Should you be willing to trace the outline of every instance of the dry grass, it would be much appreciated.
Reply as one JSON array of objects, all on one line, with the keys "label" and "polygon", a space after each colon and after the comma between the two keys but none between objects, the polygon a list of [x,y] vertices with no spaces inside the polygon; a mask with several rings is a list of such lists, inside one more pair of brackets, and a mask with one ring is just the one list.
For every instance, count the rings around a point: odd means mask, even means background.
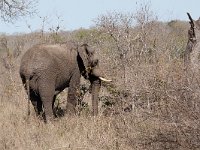
[{"label": "dry grass", "polygon": [[[151,31],[157,35],[158,40],[153,52],[153,61],[147,61],[147,57],[151,59],[147,54],[142,55],[140,61],[136,58],[128,59],[125,71],[122,71],[121,60],[114,52],[115,47],[111,41],[101,40],[101,44],[90,41],[98,51],[105,73],[114,80],[114,85],[106,85],[102,88],[100,96],[108,95],[108,100],[112,100],[120,105],[108,107],[114,113],[105,117],[103,112],[105,108],[101,108],[99,117],[92,117],[88,114],[73,117],[65,116],[50,123],[45,124],[34,115],[33,107],[31,111],[31,116],[27,119],[27,101],[25,93],[18,74],[20,58],[27,49],[36,43],[47,42],[52,42],[48,35],[41,38],[39,34],[35,33],[28,35],[15,36],[5,37],[9,40],[7,46],[11,51],[10,55],[6,49],[1,53],[0,76],[0,150],[14,149],[25,150],[23,149],[34,150],[63,150],[67,149],[74,150],[130,150],[134,149],[143,150],[165,150],[163,149],[177,150],[200,149],[200,132],[199,128],[200,124],[200,90],[196,79],[192,72],[186,73],[178,50],[184,47],[186,43],[184,43],[187,32],[186,29],[178,33],[170,28],[161,25],[158,31]],[[133,110],[129,112],[121,111],[127,106],[131,104]],[[20,53],[15,57],[13,52],[18,45],[20,48]],[[65,94],[59,98],[64,99]],[[85,99],[90,99],[86,94]],[[151,44],[147,42],[147,46]],[[137,43],[135,43],[137,51]],[[87,40],[91,38],[87,37]]]}]

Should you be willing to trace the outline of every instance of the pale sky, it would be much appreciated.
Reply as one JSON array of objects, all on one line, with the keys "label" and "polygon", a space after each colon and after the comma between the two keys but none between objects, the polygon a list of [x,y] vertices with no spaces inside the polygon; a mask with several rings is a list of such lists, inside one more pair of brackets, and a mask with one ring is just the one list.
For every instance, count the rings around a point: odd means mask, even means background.
[{"label": "pale sky", "polygon": [[200,16],[200,0],[139,0],[40,0],[37,7],[38,15],[31,18],[26,17],[26,18],[21,19],[13,24],[4,23],[0,19],[0,33],[5,33],[9,34],[18,33],[27,33],[32,31],[41,30],[44,18],[47,18],[44,23],[44,28],[47,32],[51,27],[55,27],[59,24],[63,30],[73,30],[81,28],[88,28],[95,25],[93,21],[100,15],[115,11],[115,12],[134,13],[140,8],[140,4],[150,2],[150,7],[152,11],[153,11],[160,21],[168,21],[177,19],[180,20],[188,20],[186,13],[187,11],[192,15],[193,19],[198,19]]}]

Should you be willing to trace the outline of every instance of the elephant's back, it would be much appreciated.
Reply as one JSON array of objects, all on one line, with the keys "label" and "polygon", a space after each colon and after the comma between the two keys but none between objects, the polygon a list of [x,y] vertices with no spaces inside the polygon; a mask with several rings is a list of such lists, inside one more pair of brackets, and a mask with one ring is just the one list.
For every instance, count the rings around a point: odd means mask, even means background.
[{"label": "elephant's back", "polygon": [[69,65],[74,65],[71,63],[75,62],[74,59],[76,59],[76,51],[68,49],[64,46],[60,45],[50,45],[42,44],[40,45],[36,45],[29,49],[23,56],[21,60],[20,71],[21,74],[33,74],[33,73],[37,74],[47,70],[48,72],[48,70],[52,72],[57,72],[61,70],[66,67],[67,63]]},{"label": "elephant's back", "polygon": [[44,46],[38,45],[35,46],[27,50],[25,54],[23,56],[21,60],[21,64],[20,68],[26,70],[33,70],[35,68],[39,69],[40,68],[46,67],[46,65],[50,63],[51,61],[52,63],[52,59],[51,57],[48,53],[44,48],[41,48]]}]

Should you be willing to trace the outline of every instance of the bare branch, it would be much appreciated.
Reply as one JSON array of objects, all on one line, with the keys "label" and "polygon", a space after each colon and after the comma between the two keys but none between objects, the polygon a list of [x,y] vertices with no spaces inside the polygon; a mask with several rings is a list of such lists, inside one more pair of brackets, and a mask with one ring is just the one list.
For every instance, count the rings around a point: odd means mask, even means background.
[{"label": "bare branch", "polygon": [[190,14],[187,12],[187,14],[190,20],[192,25],[194,26],[194,23],[192,18]]},{"label": "bare branch", "polygon": [[[192,40],[193,43],[196,39],[194,38],[196,38],[194,26],[194,22],[190,14],[187,12],[187,14],[189,18],[190,22],[189,22],[191,26],[189,32],[188,30],[189,40]],[[193,42],[193,40],[194,40],[194,41]]]},{"label": "bare branch", "polygon": [[18,19],[23,16],[31,15],[35,13],[36,13],[35,6],[36,8],[37,0],[32,0],[0,0],[0,17],[2,21],[6,22],[10,22],[12,23]]}]

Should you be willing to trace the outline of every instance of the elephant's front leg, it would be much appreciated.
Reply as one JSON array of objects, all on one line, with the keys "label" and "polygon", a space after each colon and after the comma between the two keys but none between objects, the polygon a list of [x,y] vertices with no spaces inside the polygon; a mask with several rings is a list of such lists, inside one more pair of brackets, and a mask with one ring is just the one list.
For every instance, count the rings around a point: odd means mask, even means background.
[{"label": "elephant's front leg", "polygon": [[76,108],[77,104],[78,96],[80,81],[80,75],[79,73],[75,73],[72,77],[69,84],[68,93],[67,104],[66,108],[66,112],[69,114],[76,114]]}]

